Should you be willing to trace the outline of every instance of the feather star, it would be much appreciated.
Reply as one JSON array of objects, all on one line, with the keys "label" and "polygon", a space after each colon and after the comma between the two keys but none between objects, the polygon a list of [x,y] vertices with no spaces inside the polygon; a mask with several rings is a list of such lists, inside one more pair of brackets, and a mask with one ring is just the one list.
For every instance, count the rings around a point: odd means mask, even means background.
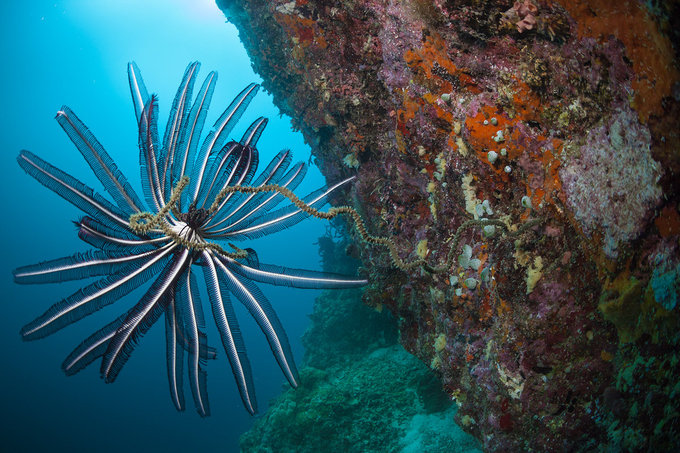
[{"label": "feather star", "polygon": [[[210,415],[206,385],[206,362],[217,354],[207,343],[203,310],[197,280],[202,275],[214,320],[246,411],[255,415],[257,408],[251,369],[231,298],[237,299],[257,322],[288,382],[296,388],[298,376],[287,336],[272,306],[254,282],[303,288],[349,288],[363,286],[367,280],[261,263],[251,248],[245,253],[226,253],[213,240],[241,241],[271,234],[293,226],[310,215],[292,203],[275,209],[285,198],[280,192],[224,192],[225,188],[279,186],[293,191],[306,175],[305,163],[291,164],[291,151],[280,151],[257,177],[258,155],[256,144],[268,121],[261,117],[252,123],[238,143],[227,137],[258,90],[256,83],[248,86],[233,100],[198,147],[199,141],[217,78],[216,72],[209,73],[192,102],[199,62],[188,65],[173,102],[162,142],[157,129],[157,97],[149,96],[136,63],[128,64],[128,76],[139,132],[139,155],[144,204],[96,138],[66,105],[55,117],[111,197],[111,201],[72,176],[25,150],[18,155],[18,163],[28,174],[84,212],[85,216],[76,222],[79,238],[95,248],[87,252],[18,268],[13,272],[17,284],[40,284],[101,277],[58,302],[20,331],[25,341],[45,337],[105,307],[152,280],[142,298],[126,312],[88,337],[61,364],[67,375],[74,374],[101,357],[100,373],[106,383],[114,381],[143,335],[163,314],[165,318],[167,369],[172,401],[179,411],[185,408],[183,389],[183,363],[186,359],[189,384],[197,412],[202,416]],[[131,216],[142,214],[146,208],[162,220],[165,228],[154,228],[142,233],[132,227]],[[351,178],[313,192],[302,199],[306,205],[318,208],[325,204],[330,193],[350,182]],[[178,197],[172,190],[188,176],[190,183]]]}]

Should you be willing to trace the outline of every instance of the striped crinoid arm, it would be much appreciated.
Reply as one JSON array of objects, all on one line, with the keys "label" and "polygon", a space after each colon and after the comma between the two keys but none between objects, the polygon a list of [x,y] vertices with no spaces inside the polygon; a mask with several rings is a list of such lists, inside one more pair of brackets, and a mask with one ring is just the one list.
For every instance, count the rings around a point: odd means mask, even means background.
[{"label": "striped crinoid arm", "polygon": [[[203,417],[210,414],[207,390],[207,360],[216,358],[216,348],[209,346],[199,288],[193,269],[201,268],[213,317],[245,408],[251,415],[257,412],[254,381],[239,324],[230,298],[244,306],[264,335],[283,373],[292,386],[297,386],[297,372],[286,333],[272,306],[256,283],[312,289],[354,288],[366,285],[367,279],[261,263],[253,249],[224,250],[215,240],[239,241],[269,234],[288,228],[311,215],[324,218],[319,209],[326,203],[328,195],[352,178],[297,199],[292,193],[304,179],[307,167],[302,161],[291,166],[291,151],[280,151],[258,175],[259,152],[256,146],[269,120],[261,116],[252,122],[238,142],[229,136],[260,87],[252,83],[239,93],[217,120],[205,138],[202,132],[218,74],[211,72],[193,97],[199,64],[195,62],[188,65],[171,106],[164,134],[158,134],[158,97],[149,94],[135,62],[128,65],[128,76],[136,118],[142,193],[138,195],[104,147],[72,110],[65,106],[57,114],[58,121],[108,194],[98,194],[93,188],[28,151],[21,151],[16,161],[34,179],[78,208],[85,215],[76,221],[78,237],[95,249],[18,268],[13,273],[17,284],[44,284],[96,278],[60,300],[20,330],[23,340],[41,339],[85,318],[143,288],[147,288],[136,304],[81,342],[61,365],[65,373],[71,376],[101,358],[100,373],[106,382],[114,382],[145,333],[164,316],[167,374],[172,402],[178,411],[186,408],[183,386],[186,376],[197,412]],[[283,201],[287,206],[274,210]]]}]

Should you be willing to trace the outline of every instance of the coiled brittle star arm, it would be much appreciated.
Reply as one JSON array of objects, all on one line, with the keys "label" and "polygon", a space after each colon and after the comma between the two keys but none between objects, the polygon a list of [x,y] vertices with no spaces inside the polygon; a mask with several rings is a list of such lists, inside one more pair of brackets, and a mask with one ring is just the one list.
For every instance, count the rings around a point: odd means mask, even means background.
[{"label": "coiled brittle star arm", "polygon": [[[382,236],[374,236],[368,232],[364,221],[355,209],[347,205],[330,208],[327,212],[321,211],[309,205],[302,200],[289,189],[275,184],[259,186],[228,186],[220,191],[209,209],[210,215],[218,209],[222,200],[231,193],[252,193],[276,192],[284,196],[299,209],[312,216],[322,219],[329,220],[341,215],[350,217],[362,239],[367,243],[387,247],[391,259],[394,266],[404,271],[408,271],[421,266],[430,273],[441,273],[449,271],[455,259],[455,255],[462,233],[469,228],[476,227],[494,226],[504,229],[506,237],[517,237],[529,229],[542,223],[543,219],[530,219],[513,232],[509,232],[507,226],[503,221],[495,219],[471,219],[464,222],[459,226],[454,236],[446,261],[432,266],[423,257],[407,261],[400,257],[395,243],[391,238]],[[143,234],[158,226],[175,241],[185,247],[199,251],[210,249],[226,257],[234,259],[239,259],[247,257],[247,251],[230,244],[235,251],[230,253],[215,243],[192,241],[180,236],[170,228],[164,218],[176,204],[182,192],[188,184],[189,178],[185,176],[176,184],[169,201],[155,216],[147,212],[130,215],[130,228],[138,234]]]}]

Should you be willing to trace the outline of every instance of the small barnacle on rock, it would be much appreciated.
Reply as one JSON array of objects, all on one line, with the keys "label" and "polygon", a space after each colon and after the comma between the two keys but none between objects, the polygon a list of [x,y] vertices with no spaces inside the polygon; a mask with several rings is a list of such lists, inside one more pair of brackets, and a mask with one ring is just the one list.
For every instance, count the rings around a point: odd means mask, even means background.
[{"label": "small barnacle on rock", "polygon": [[512,169],[510,166],[505,166],[504,169],[505,173],[511,173]]},{"label": "small barnacle on rock", "polygon": [[494,151],[492,150],[487,153],[487,158],[489,162],[489,163],[493,164],[497,159],[498,158],[498,154]]}]

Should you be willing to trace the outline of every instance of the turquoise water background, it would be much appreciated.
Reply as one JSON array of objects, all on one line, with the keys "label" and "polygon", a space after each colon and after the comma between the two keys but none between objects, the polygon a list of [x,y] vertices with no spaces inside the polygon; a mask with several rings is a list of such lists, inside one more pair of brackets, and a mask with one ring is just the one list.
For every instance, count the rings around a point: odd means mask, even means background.
[{"label": "turquoise water background", "polygon": [[[79,282],[50,285],[20,286],[12,283],[12,268],[88,250],[88,246],[79,240],[72,222],[81,215],[78,210],[22,172],[15,160],[20,149],[28,149],[101,192],[98,181],[53,117],[63,104],[69,105],[88,126],[136,188],[140,191],[136,126],[128,88],[126,65],[131,59],[138,63],[149,91],[160,95],[159,127],[164,127],[169,107],[186,65],[193,60],[202,61],[201,76],[217,69],[219,77],[205,132],[237,93],[250,82],[257,80],[234,27],[227,22],[212,0],[56,0],[28,2],[1,2],[2,37],[0,41],[2,100],[0,146],[3,251],[0,272],[3,315],[0,319],[1,400],[0,451],[238,451],[238,435],[249,427],[253,420],[243,408],[223,350],[208,365],[208,388],[213,416],[202,420],[194,410],[188,387],[186,412],[176,412],[170,399],[166,374],[164,330],[160,321],[143,339],[114,385],[105,385],[99,377],[98,361],[74,377],[66,378],[59,366],[68,353],[92,332],[123,312],[140,296],[140,291],[45,339],[24,343],[19,336],[19,328],[80,287]],[[308,219],[288,231],[240,246],[256,248],[262,262],[312,269],[321,269],[315,240],[325,232],[325,222]],[[292,133],[288,118],[281,118],[269,95],[261,91],[235,130],[236,140],[253,119],[263,114],[271,120],[259,144],[261,170],[283,146],[294,150],[294,160],[309,160],[309,150],[299,133]],[[285,380],[256,324],[242,310],[238,311],[253,370],[261,414],[268,400],[279,392]],[[262,286],[286,328],[298,366],[303,355],[300,340],[316,291]],[[304,195],[325,183],[314,166],[297,192]],[[207,308],[208,344],[221,346]]]}]

